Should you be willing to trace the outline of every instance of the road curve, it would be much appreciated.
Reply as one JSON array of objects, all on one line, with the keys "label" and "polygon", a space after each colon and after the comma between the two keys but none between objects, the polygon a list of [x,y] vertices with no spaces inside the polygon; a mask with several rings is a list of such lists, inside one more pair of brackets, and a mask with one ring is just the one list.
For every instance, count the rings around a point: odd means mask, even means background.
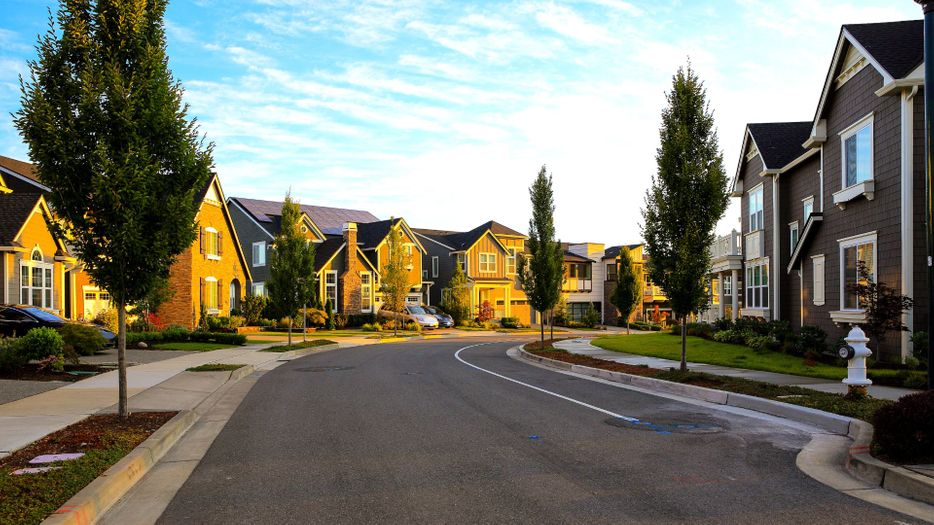
[{"label": "road curve", "polygon": [[915,520],[838,493],[796,470],[795,455],[810,439],[802,432],[759,420],[648,395],[545,370],[508,358],[505,351],[516,342],[461,338],[358,347],[299,358],[265,374],[245,399],[162,516],[159,523],[720,523],[911,523]]}]

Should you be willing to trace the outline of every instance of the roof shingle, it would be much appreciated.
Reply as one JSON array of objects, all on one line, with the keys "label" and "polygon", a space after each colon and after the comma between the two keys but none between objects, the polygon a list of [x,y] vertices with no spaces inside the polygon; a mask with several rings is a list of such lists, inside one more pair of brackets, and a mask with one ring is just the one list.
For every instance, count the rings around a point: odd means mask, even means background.
[{"label": "roof shingle", "polygon": [[764,163],[768,169],[778,169],[782,168],[806,152],[802,145],[809,137],[813,122],[808,121],[798,122],[756,123],[748,124],[748,128],[755,142]]},{"label": "roof shingle", "polygon": [[[343,224],[348,222],[369,223],[377,222],[380,220],[368,211],[308,205],[303,204],[299,206],[326,235],[340,235]],[[260,223],[273,223],[273,218],[281,215],[282,202],[253,199],[238,197],[230,198],[238,203]]]},{"label": "roof shingle", "polygon": [[16,236],[42,196],[37,193],[22,193],[0,194],[0,245],[5,246],[11,246]]},{"label": "roof shingle", "polygon": [[923,54],[924,30],[923,20],[910,20],[894,22],[843,25],[844,27],[875,60],[895,79],[903,78],[923,62]]}]

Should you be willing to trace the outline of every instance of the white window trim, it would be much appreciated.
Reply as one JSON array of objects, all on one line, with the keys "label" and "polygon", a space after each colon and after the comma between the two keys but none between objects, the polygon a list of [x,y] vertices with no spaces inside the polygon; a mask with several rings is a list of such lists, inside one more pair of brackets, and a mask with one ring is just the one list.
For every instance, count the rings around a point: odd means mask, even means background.
[{"label": "white window trim", "polygon": [[[771,287],[772,285],[771,267],[769,258],[763,258],[746,264],[743,277],[743,285],[744,311],[748,311],[750,315],[765,317],[769,317],[768,313],[773,303],[773,295]],[[754,288],[765,288],[768,292],[768,305],[750,305],[747,291],[752,286],[747,272],[756,267],[765,267],[768,281],[766,285],[759,285]]]},{"label": "white window trim", "polygon": [[803,214],[804,209],[807,203],[811,203],[811,213],[814,213],[814,203],[815,199],[813,195],[808,197],[801,199],[802,204],[802,208],[803,220],[806,222],[809,216]]},{"label": "white window trim", "polygon": [[507,275],[515,275],[517,272],[517,248],[508,248],[508,254],[505,258],[505,269]]},{"label": "white window trim", "polygon": [[[870,113],[843,130],[839,132],[840,142],[841,188],[843,190],[857,186],[865,182],[874,180],[874,114]],[[845,144],[846,140],[868,126],[870,128],[869,171],[869,177],[864,181],[853,184],[848,186],[846,182],[846,151]]]},{"label": "white window trim", "polygon": [[469,258],[465,252],[461,253],[455,254],[455,264],[461,265],[464,274],[469,276]]},{"label": "white window trim", "polygon": [[[28,290],[28,294],[29,302],[24,303],[33,306],[50,310],[54,309],[56,295],[55,286],[55,274],[54,263],[45,262],[44,255],[38,246],[29,252],[29,256],[21,258],[20,263],[19,277],[20,277],[18,302],[22,302],[22,294],[24,289]],[[48,287],[41,287],[33,286],[32,271],[35,267],[41,269],[43,280],[46,278],[45,270],[51,270],[52,274]],[[31,303],[33,290],[41,290],[42,300],[42,304],[35,305]],[[28,285],[22,282],[22,268],[28,268],[29,281]],[[38,252],[42,260],[33,260],[33,254]],[[50,302],[46,305],[47,291],[51,293]]]},{"label": "white window trim", "polygon": [[[254,296],[266,296],[265,287],[265,281],[261,281],[252,283],[251,287],[251,291]],[[261,289],[263,293],[257,294],[257,288]]]},{"label": "white window trim", "polygon": [[[812,277],[812,303],[816,306],[823,306],[826,302],[826,259],[824,254],[820,254],[811,256],[812,262],[812,273],[814,274]],[[821,260],[822,268],[821,276],[822,288],[820,297],[817,296],[817,288],[814,279],[816,278],[817,274],[816,270],[813,270],[816,260]]]},{"label": "white window trim", "polygon": [[[877,231],[873,231],[848,237],[842,239],[838,239],[839,249],[839,304],[840,308],[839,312],[850,312],[861,313],[865,311],[860,308],[853,309],[845,307],[845,268],[844,253],[845,249],[851,247],[869,243],[873,243],[872,277],[875,282],[877,280],[878,270],[878,252]],[[831,312],[832,316],[836,312]]]},{"label": "white window trim", "polygon": [[439,274],[439,256],[431,256],[431,278],[437,278]]},{"label": "white window trim", "polygon": [[[478,254],[478,259],[479,273],[496,273],[497,269],[497,265],[496,254],[491,252],[482,252]],[[486,264],[483,260],[486,255]]]},{"label": "white window trim", "polygon": [[204,230],[205,234],[214,234],[214,244],[213,248],[216,253],[211,253],[210,250],[211,248],[210,243],[205,243],[205,254],[207,259],[212,260],[221,260],[221,256],[217,254],[218,242],[218,230],[212,227],[205,227]]},{"label": "white window trim", "polygon": [[[253,267],[261,267],[266,266],[266,242],[264,241],[252,242],[252,255],[253,259],[252,262]],[[261,262],[257,262],[257,253],[261,254],[262,259]],[[257,248],[259,249],[257,252]]]},{"label": "white window trim", "polygon": [[788,223],[789,229],[789,242],[791,239],[791,234],[794,230],[798,235],[798,238],[796,238],[794,243],[790,243],[790,250],[793,251],[800,240],[800,232],[799,223],[797,220],[792,222]]},{"label": "white window trim", "polygon": [[[215,314],[219,313],[221,295],[217,285],[218,279],[212,276],[205,277],[205,290],[204,288],[205,297],[202,297],[202,303],[205,307],[207,314]],[[213,283],[213,287],[215,294],[215,303],[212,308],[208,306],[207,296],[210,294],[208,283]]]},{"label": "white window trim", "polygon": [[366,271],[360,271],[361,280],[361,299],[365,298],[364,289],[363,276],[366,275],[369,277],[369,283],[365,285],[369,288],[369,292],[368,296],[369,302],[369,307],[365,309],[361,303],[361,313],[372,313],[375,301],[373,295],[373,279],[372,272]]},{"label": "white window trim", "polygon": [[[325,276],[323,284],[324,286],[324,298],[326,302],[329,297],[328,294],[328,288],[333,286],[334,290],[334,300],[332,306],[332,312],[329,313],[334,313],[339,311],[338,304],[339,299],[338,288],[338,272],[333,270],[325,271]],[[333,285],[327,283],[327,275],[334,275],[334,281]]]},{"label": "white window trim", "polygon": [[[747,216],[749,223],[749,231],[746,233],[752,233],[764,229],[764,183],[760,183],[746,192],[747,196]],[[755,193],[761,193],[762,197],[761,202],[762,220],[762,224],[758,224],[757,228],[753,229],[752,220],[753,213],[751,212],[752,196]]]}]

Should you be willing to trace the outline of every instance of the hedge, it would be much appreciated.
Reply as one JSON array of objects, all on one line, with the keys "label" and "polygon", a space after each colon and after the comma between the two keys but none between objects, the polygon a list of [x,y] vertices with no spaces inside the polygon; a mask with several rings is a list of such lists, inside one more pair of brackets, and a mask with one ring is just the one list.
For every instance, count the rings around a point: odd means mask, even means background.
[{"label": "hedge", "polygon": [[127,347],[136,347],[140,342],[144,342],[150,345],[155,343],[166,342],[190,341],[195,342],[212,342],[220,344],[243,345],[248,341],[246,335],[233,333],[219,333],[199,331],[190,331],[178,328],[170,328],[162,331],[146,332],[128,332],[126,338]]}]

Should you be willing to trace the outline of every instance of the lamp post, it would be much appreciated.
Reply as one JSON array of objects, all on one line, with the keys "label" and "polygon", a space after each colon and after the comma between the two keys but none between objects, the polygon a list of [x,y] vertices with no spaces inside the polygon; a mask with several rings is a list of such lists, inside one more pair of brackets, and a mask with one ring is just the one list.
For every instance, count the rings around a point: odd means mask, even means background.
[{"label": "lamp post", "polygon": [[932,300],[934,300],[934,247],[934,228],[931,223],[934,218],[934,197],[932,197],[932,186],[934,174],[934,136],[934,99],[934,51],[934,0],[914,0],[923,7],[924,20],[924,88],[925,132],[925,211],[926,215],[928,292],[927,319],[928,353],[928,389],[934,389],[934,359],[932,359],[932,350],[934,350],[934,323],[932,323]]}]

